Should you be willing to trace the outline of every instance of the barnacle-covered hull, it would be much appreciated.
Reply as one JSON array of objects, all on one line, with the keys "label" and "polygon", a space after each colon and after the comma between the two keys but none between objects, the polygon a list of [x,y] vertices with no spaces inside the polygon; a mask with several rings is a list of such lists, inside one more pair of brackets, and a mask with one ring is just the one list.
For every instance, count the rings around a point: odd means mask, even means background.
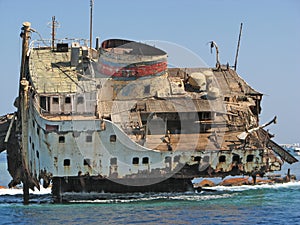
[{"label": "barnacle-covered hull", "polygon": [[[23,181],[26,187],[39,187],[39,181],[46,187],[52,183],[53,195],[57,201],[62,201],[63,192],[147,192],[186,191],[192,188],[191,180],[196,177],[208,177],[232,175],[262,175],[270,171],[280,170],[283,162],[275,153],[279,154],[285,160],[292,164],[295,159],[283,153],[279,146],[271,140],[271,135],[263,130],[264,126],[259,126],[259,117],[262,94],[254,90],[233,70],[227,67],[209,68],[167,68],[167,53],[152,46],[132,41],[113,39],[104,41],[100,49],[92,49],[74,40],[65,40],[52,47],[41,47],[41,43],[33,42],[30,48],[27,44],[31,26],[25,23],[23,31],[24,48],[22,62],[20,93],[17,103],[18,109],[14,135],[10,136],[10,143],[16,142],[19,147],[18,174],[13,174],[13,184]],[[8,155],[14,150],[8,147]],[[276,121],[272,120],[268,125]]]}]

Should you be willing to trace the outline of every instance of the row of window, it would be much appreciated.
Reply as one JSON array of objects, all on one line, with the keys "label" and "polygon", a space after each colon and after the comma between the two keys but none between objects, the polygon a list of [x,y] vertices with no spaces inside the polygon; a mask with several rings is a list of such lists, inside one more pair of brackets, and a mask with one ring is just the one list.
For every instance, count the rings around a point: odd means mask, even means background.
[{"label": "row of window", "polygon": [[[241,159],[239,155],[234,155],[232,158],[232,162],[240,163],[241,161]],[[254,160],[254,155],[247,155],[246,162],[253,162]],[[226,161],[226,157],[225,155],[221,155],[219,158],[219,163],[227,162]]]},{"label": "row of window", "polygon": [[[132,160],[132,164],[134,165],[138,165],[140,161],[141,160],[137,157],[134,157]],[[91,159],[84,159],[83,161],[83,165],[85,166],[89,166],[91,163]],[[66,166],[70,166],[71,164],[71,160],[69,159],[64,159],[63,165]],[[149,164],[149,157],[143,157],[142,160],[142,164]],[[111,158],[110,162],[112,166],[113,165],[117,165],[117,158]]]},{"label": "row of window", "polygon": [[[139,157],[136,157],[132,158],[132,164],[135,165],[139,165],[140,163],[140,159]],[[149,157],[143,157],[141,161],[142,165],[149,164]],[[232,162],[240,162],[240,157],[237,155],[236,155],[232,157]],[[226,157],[225,155],[221,155],[219,158],[219,162],[222,163],[222,162],[226,162]],[[253,162],[254,158],[254,155],[248,155],[246,161],[249,162]],[[111,158],[110,160],[110,164],[113,165],[117,165],[117,158]],[[91,160],[89,159],[84,159],[83,164],[84,166],[89,165],[91,164]],[[64,166],[70,166],[71,162],[70,159],[65,159],[64,162]],[[165,163],[170,163],[171,161],[171,157],[167,156],[166,158],[165,156]],[[201,157],[198,156],[194,158],[194,161],[198,161],[200,162]],[[205,160],[205,162],[208,162],[209,160],[209,156],[204,156]],[[174,161],[176,161],[175,157],[174,156]],[[38,152],[37,153],[38,155]]]},{"label": "row of window", "polygon": [[[38,126],[38,124],[36,130],[38,136],[40,133],[40,128]],[[36,124],[35,122],[36,121],[32,120],[32,125],[34,129]]]},{"label": "row of window", "polygon": [[[232,158],[232,162],[235,162],[240,163],[241,161],[241,159],[239,155],[234,155]],[[247,154],[246,162],[253,162],[254,160],[254,155],[250,155],[252,154],[248,155]],[[219,163],[223,163],[226,162],[226,157],[225,155],[221,155],[220,157],[219,155]],[[138,157],[134,157],[132,161],[133,166],[134,165],[138,165],[139,163],[139,159]],[[142,160],[142,164],[149,164],[149,158],[147,157],[143,157]],[[65,143],[65,136],[59,136],[59,143]],[[92,142],[92,135],[87,135],[86,138],[86,142]],[[110,138],[110,142],[116,142],[116,135],[111,135]],[[112,158],[111,161],[111,165],[115,165],[117,164],[117,160],[116,158]],[[198,156],[196,156],[195,158],[194,156],[194,161],[199,162],[201,161],[202,157]],[[166,158],[165,156],[165,163],[170,163],[171,161],[171,157],[167,156]],[[209,161],[209,156],[204,156],[202,161],[208,163]],[[29,137],[29,141],[32,146],[32,150],[35,150],[35,148],[34,144],[31,139],[31,137]],[[174,162],[178,161],[175,156],[174,158]]]},{"label": "row of window", "polygon": [[[52,125],[46,124],[46,131],[58,131],[59,127],[58,125]],[[117,138],[116,135],[112,134],[114,135],[110,135],[110,142],[116,142]],[[58,142],[61,143],[65,143],[65,136],[59,136],[59,138]],[[86,142],[92,142],[92,135],[87,135],[86,138]],[[73,133],[73,137],[79,137],[80,133],[75,131]],[[40,129],[38,126],[36,129],[37,135],[41,134],[40,133]],[[33,128],[35,128],[35,122],[33,119],[32,122]],[[31,143],[31,139],[30,137],[30,141]]]},{"label": "row of window", "polygon": [[[82,104],[84,101],[84,97],[80,96],[78,97],[77,98],[77,104]],[[52,97],[52,103],[55,104],[59,104],[59,97]],[[65,96],[65,104],[71,104],[71,97],[67,96],[66,98]]]},{"label": "row of window", "polygon": [[[110,135],[110,142],[116,142],[117,138],[116,135]],[[92,135],[87,135],[86,138],[86,142],[92,142],[93,140],[93,139]],[[58,142],[61,143],[65,143],[65,136],[59,136]]]},{"label": "row of window", "polygon": [[[139,163],[139,157],[134,157],[132,160],[132,164],[134,165],[138,165]],[[142,164],[149,164],[149,158],[147,157],[143,157],[142,160]]]},{"label": "row of window", "polygon": [[[241,161],[241,159],[239,155],[234,155],[232,158],[232,162],[235,162],[240,163]],[[254,155],[247,155],[246,162],[253,162],[254,160]],[[227,162],[226,161],[226,157],[225,155],[221,155],[220,157],[219,155],[219,163]],[[203,162],[204,162],[208,163],[209,161],[209,156],[204,156],[203,158]],[[195,158],[194,156],[194,161],[200,162],[202,158],[203,157],[197,156]]]},{"label": "row of window", "polygon": [[[86,166],[92,165],[91,164],[91,160],[89,159],[84,159],[83,161],[83,165]],[[71,160],[69,159],[64,159],[63,165],[66,166],[70,166],[71,164]]]}]

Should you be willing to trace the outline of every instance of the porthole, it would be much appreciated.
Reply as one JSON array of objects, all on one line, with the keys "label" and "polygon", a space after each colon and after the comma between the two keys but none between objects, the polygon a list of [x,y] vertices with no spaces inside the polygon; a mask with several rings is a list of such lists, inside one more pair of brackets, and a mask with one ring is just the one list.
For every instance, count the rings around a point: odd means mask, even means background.
[{"label": "porthole", "polygon": [[142,164],[149,164],[149,158],[147,157],[143,157],[142,162]]},{"label": "porthole", "polygon": [[227,162],[226,161],[226,156],[225,155],[221,155],[219,158],[219,163]]},{"label": "porthole", "polygon": [[254,155],[248,155],[247,158],[247,162],[253,162],[254,158]]},{"label": "porthole", "polygon": [[132,160],[132,164],[137,165],[139,164],[139,158],[138,157],[134,157]]},{"label": "porthole", "polygon": [[165,159],[165,163],[171,163],[171,157],[170,156],[166,156]]},{"label": "porthole", "polygon": [[234,155],[232,158],[232,162],[235,162],[240,163],[240,156],[238,155]]},{"label": "porthole", "polygon": [[65,136],[59,136],[59,143],[65,143]]},{"label": "porthole", "polygon": [[59,98],[57,97],[53,97],[52,99],[52,103],[55,104],[59,104]]},{"label": "porthole", "polygon": [[201,161],[201,157],[200,156],[196,156],[195,158],[194,156],[194,161],[199,162]]},{"label": "porthole", "polygon": [[70,166],[70,159],[64,159],[64,163],[63,161],[64,166]]},{"label": "porthole", "polygon": [[65,104],[70,104],[71,102],[71,97],[65,97]]},{"label": "porthole", "polygon": [[117,158],[111,158],[110,161],[110,165],[117,165]]},{"label": "porthole", "polygon": [[86,166],[90,166],[91,164],[91,160],[89,159],[84,159],[83,163],[85,167]]},{"label": "porthole", "polygon": [[146,85],[145,87],[144,85],[144,94],[150,94],[150,85]]},{"label": "porthole", "polygon": [[116,142],[116,138],[117,140],[116,136],[117,135],[110,135],[110,142]]},{"label": "porthole", "polygon": [[86,138],[86,142],[92,142],[92,135],[87,135]]}]

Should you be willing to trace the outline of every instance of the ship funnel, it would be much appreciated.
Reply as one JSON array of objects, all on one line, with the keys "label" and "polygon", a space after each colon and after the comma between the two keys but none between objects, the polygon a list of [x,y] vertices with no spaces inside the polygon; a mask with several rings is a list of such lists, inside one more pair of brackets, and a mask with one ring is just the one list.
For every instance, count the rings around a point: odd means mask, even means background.
[{"label": "ship funnel", "polygon": [[136,79],[140,77],[153,76],[159,76],[167,73],[167,53],[162,50],[149,45],[138,42],[126,40],[118,39],[110,39],[103,42],[101,46],[99,61],[98,60],[99,65],[100,73],[114,78],[123,79]]}]

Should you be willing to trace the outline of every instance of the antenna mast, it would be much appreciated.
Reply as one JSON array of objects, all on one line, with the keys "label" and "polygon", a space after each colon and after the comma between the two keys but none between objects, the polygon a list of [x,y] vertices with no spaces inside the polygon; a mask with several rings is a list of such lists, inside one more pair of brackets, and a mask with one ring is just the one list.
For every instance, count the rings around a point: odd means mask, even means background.
[{"label": "antenna mast", "polygon": [[239,35],[237,48],[235,60],[234,67],[235,72],[237,68],[237,63],[239,50],[241,37],[242,31],[243,22],[242,24],[241,22],[240,26],[240,30]]},{"label": "antenna mast", "polygon": [[55,39],[56,33],[56,29],[60,27],[60,24],[55,20],[55,16],[52,16],[52,21],[48,23],[48,27],[52,28],[51,29],[51,34],[52,38],[51,43],[52,50],[54,51],[55,45]]},{"label": "antenna mast", "polygon": [[54,50],[55,35],[55,16],[53,16],[52,19],[52,34],[51,32],[52,36],[52,50]]},{"label": "antenna mast", "polygon": [[92,48],[92,28],[93,14],[93,10],[94,0],[90,0],[90,48]]}]

